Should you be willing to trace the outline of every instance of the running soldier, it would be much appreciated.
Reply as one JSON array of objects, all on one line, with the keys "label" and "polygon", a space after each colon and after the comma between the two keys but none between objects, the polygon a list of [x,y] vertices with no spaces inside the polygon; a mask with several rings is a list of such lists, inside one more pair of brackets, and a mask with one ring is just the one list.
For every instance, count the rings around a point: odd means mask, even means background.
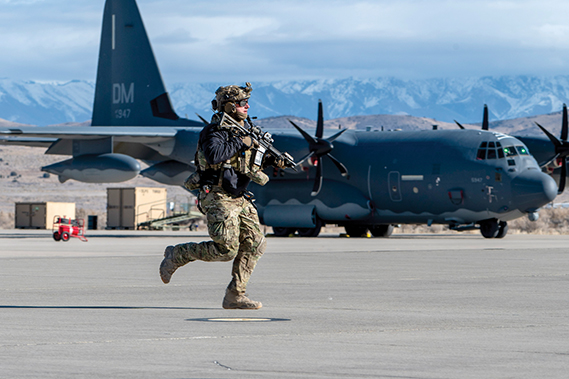
[{"label": "running soldier", "polygon": [[188,189],[200,189],[199,198],[199,207],[207,217],[208,232],[212,240],[198,243],[191,242],[166,247],[163,260],[160,266],[160,275],[163,283],[169,283],[172,275],[178,268],[192,261],[199,260],[211,262],[218,261],[224,262],[233,260],[232,279],[227,288],[222,304],[224,309],[258,309],[262,307],[261,302],[250,300],[245,293],[248,281],[256,265],[266,248],[266,240],[261,230],[258,215],[246,186],[252,181],[264,186],[270,178],[261,170],[270,165],[282,167],[284,163],[268,155],[261,161],[257,155],[257,142],[249,137],[238,137],[231,128],[221,124],[224,113],[243,126],[247,126],[247,116],[250,106],[248,102],[252,89],[249,82],[244,87],[234,85],[218,88],[212,106],[215,113],[210,124],[201,131],[196,154],[197,172],[189,177],[185,184]]}]

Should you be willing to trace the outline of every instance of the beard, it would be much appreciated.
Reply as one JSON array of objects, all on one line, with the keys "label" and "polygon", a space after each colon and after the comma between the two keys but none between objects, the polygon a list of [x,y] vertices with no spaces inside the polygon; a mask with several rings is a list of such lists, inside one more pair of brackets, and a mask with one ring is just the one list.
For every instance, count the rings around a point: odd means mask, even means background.
[{"label": "beard", "polygon": [[238,121],[243,121],[247,118],[247,114],[245,113],[240,112],[236,110],[233,115],[234,115],[233,118]]}]

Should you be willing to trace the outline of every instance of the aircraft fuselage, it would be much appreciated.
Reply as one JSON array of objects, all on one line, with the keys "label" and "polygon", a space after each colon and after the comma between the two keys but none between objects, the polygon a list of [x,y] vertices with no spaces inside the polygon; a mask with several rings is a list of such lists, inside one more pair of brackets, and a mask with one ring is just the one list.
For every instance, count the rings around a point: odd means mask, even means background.
[{"label": "aircraft fuselage", "polygon": [[[265,187],[251,186],[258,199],[259,212],[262,218],[274,219],[271,206],[291,205],[290,212],[300,212],[303,206],[313,206],[316,214],[323,222],[343,225],[354,224],[434,223],[455,225],[473,223],[492,218],[502,221],[507,221],[535,211],[552,200],[556,194],[556,183],[547,175],[542,173],[535,160],[521,141],[503,134],[485,131],[466,130],[439,131],[381,132],[346,131],[334,144],[333,155],[349,169],[349,177],[343,178],[328,159],[322,160],[324,177],[321,192],[313,198],[311,190],[316,169],[306,164],[299,173],[288,170],[270,170],[271,180]],[[295,136],[275,134],[277,148],[292,153],[295,158],[303,156],[307,151],[300,139]]]}]

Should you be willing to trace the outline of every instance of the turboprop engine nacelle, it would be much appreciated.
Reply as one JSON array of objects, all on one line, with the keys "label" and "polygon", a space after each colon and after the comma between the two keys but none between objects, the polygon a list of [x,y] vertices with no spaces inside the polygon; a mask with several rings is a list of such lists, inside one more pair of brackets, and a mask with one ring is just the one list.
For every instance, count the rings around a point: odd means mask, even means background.
[{"label": "turboprop engine nacelle", "polygon": [[177,161],[169,160],[170,161],[161,162],[147,168],[140,172],[141,175],[163,184],[170,185],[182,185],[185,181],[195,170],[193,167]]},{"label": "turboprop engine nacelle", "polygon": [[70,179],[88,183],[113,183],[127,181],[137,176],[141,168],[139,162],[128,155],[109,153],[100,155],[92,154],[83,155],[47,166],[41,168],[41,170],[59,176],[59,181],[62,183]]}]

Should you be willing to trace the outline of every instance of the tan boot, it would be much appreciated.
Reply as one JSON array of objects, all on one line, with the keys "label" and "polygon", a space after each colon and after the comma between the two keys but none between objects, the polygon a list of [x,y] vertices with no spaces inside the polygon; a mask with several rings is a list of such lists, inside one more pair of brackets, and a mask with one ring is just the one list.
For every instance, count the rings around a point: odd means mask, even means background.
[{"label": "tan boot", "polygon": [[171,277],[176,270],[181,266],[174,262],[174,246],[167,246],[164,252],[164,258],[160,266],[159,270],[162,281],[166,284],[170,282]]},{"label": "tan boot", "polygon": [[223,300],[222,307],[225,309],[260,309],[262,306],[263,303],[251,300],[244,294],[240,294],[236,291],[227,289],[226,294]]}]

